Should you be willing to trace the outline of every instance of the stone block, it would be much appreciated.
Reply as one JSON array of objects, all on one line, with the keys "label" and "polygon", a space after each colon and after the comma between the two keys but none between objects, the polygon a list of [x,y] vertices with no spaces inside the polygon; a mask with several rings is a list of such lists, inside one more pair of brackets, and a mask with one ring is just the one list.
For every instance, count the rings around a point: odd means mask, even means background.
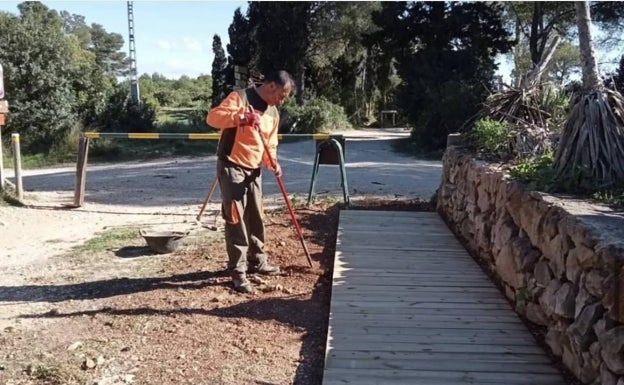
[{"label": "stone block", "polygon": [[575,301],[575,320],[579,316],[581,312],[587,305],[598,302],[598,299],[592,296],[582,287],[580,287]]},{"label": "stone block", "polygon": [[511,245],[508,244],[504,246],[498,254],[494,256],[495,260],[496,271],[499,277],[507,284],[516,289],[524,286],[524,276],[520,272],[513,255]]},{"label": "stone block", "polygon": [[546,287],[550,282],[554,276],[551,270],[547,261],[542,259],[536,263],[533,274],[535,278],[538,285],[542,287]]},{"label": "stone block", "polygon": [[593,360],[589,352],[584,352],[581,354],[584,365],[580,369],[579,378],[582,382],[586,384],[590,383],[600,376],[600,366],[601,362]]},{"label": "stone block", "polygon": [[604,348],[601,352],[602,358],[608,369],[615,374],[619,376],[624,375],[624,354],[617,354],[609,353]]},{"label": "stone block", "polygon": [[575,302],[577,290],[570,282],[565,282],[559,289],[555,294],[555,314],[568,319],[574,319]]},{"label": "stone block", "polygon": [[579,315],[566,331],[571,341],[578,347],[580,351],[587,351],[593,342],[597,341],[597,338],[593,330],[594,323],[601,318],[604,312],[604,309],[600,303],[596,303],[585,306]]},{"label": "stone block", "polygon": [[618,379],[618,377],[612,372],[608,369],[607,365],[603,363],[600,368],[600,384],[603,385],[617,385]]},{"label": "stone block", "polygon": [[551,325],[548,329],[547,333],[545,337],[545,341],[555,356],[561,357],[563,353],[563,338],[562,340],[563,335],[562,331],[555,327]]},{"label": "stone block", "polygon": [[605,352],[606,353],[613,355],[624,353],[624,326],[617,326],[610,329],[603,333],[598,334],[598,331],[596,334],[600,336],[599,341],[601,345],[603,352],[603,357]]},{"label": "stone block", "polygon": [[549,320],[547,316],[540,305],[532,302],[529,302],[526,306],[526,317],[532,322],[539,325],[545,326],[549,326]]},{"label": "stone block", "polygon": [[605,292],[602,301],[603,304],[608,311],[608,316],[613,319],[621,323],[624,323],[624,271],[620,270],[619,274],[610,275],[605,281],[603,285]]},{"label": "stone block", "polygon": [[593,296],[599,298],[603,298],[605,291],[605,283],[607,275],[606,273],[593,269],[583,275],[581,279],[581,283],[584,288]]},{"label": "stone block", "polygon": [[539,299],[540,304],[545,313],[550,317],[555,314],[556,304],[556,294],[562,285],[560,281],[556,279],[552,279],[546,287],[545,291]]}]

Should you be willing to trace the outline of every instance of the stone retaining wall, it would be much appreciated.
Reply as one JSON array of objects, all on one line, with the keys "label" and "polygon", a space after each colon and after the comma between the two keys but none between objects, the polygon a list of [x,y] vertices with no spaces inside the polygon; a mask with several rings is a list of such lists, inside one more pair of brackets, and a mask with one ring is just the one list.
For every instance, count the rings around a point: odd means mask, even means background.
[{"label": "stone retaining wall", "polygon": [[437,198],[437,208],[456,234],[499,282],[518,313],[535,323],[547,327],[546,341],[551,350],[584,384],[624,385],[624,274],[624,216],[605,207],[592,205],[584,201],[566,199],[527,190],[494,165],[478,161],[459,147],[449,146],[443,158],[443,175]]}]

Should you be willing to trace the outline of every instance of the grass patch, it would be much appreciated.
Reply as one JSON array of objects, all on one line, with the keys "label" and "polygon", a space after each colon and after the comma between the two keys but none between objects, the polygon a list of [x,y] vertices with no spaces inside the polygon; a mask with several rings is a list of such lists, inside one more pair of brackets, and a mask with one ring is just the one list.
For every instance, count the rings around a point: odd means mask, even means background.
[{"label": "grass patch", "polygon": [[86,383],[86,380],[80,371],[69,364],[67,365],[63,365],[56,363],[49,362],[45,363],[29,364],[26,369],[26,374],[33,379],[37,380],[39,384],[52,385],[65,385],[82,384]]},{"label": "grass patch", "polygon": [[19,207],[23,207],[25,205],[17,199],[17,195],[15,189],[8,184],[6,184],[4,189],[0,190],[0,206],[7,206],[7,205]]},{"label": "grass patch", "polygon": [[142,238],[139,233],[139,229],[135,227],[125,227],[121,228],[110,228],[99,234],[95,237],[86,241],[83,245],[78,247],[77,251],[82,254],[95,254],[104,252],[110,249],[125,246],[131,243],[134,244],[140,244]]},{"label": "grass patch", "polygon": [[[69,153],[65,154],[53,153],[39,153],[37,154],[20,154],[22,169],[35,169],[65,163],[75,163],[78,155]],[[12,155],[3,153],[3,164],[5,168],[14,168],[14,164]]]}]

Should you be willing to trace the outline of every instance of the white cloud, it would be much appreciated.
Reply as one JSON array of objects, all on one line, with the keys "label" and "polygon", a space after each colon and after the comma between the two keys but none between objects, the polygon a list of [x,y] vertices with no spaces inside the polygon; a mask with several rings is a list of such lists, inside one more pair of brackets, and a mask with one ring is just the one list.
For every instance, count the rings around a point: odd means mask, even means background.
[{"label": "white cloud", "polygon": [[184,49],[189,51],[192,52],[199,53],[203,51],[203,48],[201,42],[196,39],[187,37],[186,37],[182,39],[182,40]]},{"label": "white cloud", "polygon": [[194,53],[199,53],[203,52],[203,48],[202,44],[199,40],[192,38],[188,37],[184,37],[180,39],[160,39],[156,41],[156,44],[159,49],[167,51],[187,52]]},{"label": "white cloud", "polygon": [[170,50],[175,47],[175,43],[171,41],[165,40],[158,40],[157,43],[158,48],[161,49],[166,50]]}]

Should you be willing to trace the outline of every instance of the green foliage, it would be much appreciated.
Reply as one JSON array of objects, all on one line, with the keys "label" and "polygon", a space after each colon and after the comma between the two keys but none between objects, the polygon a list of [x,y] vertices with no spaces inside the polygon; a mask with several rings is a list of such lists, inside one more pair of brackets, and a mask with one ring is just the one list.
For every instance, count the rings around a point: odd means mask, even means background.
[{"label": "green foliage", "polygon": [[624,187],[606,189],[598,188],[594,185],[582,184],[579,182],[583,180],[583,172],[577,168],[571,178],[564,179],[557,177],[554,168],[554,153],[551,151],[543,155],[521,161],[511,167],[510,172],[511,176],[520,180],[532,189],[549,193],[570,193],[582,197],[588,198],[616,209],[624,209]]},{"label": "green foliage", "polygon": [[472,134],[476,148],[480,151],[480,153],[488,157],[493,157],[500,158],[509,155],[509,127],[507,123],[496,121],[488,118],[477,120]]},{"label": "green foliage", "polygon": [[559,189],[563,186],[558,185],[554,177],[555,173],[553,168],[554,160],[554,156],[552,152],[545,153],[547,154],[536,157],[523,160],[510,168],[510,172],[513,177],[517,178],[526,183],[533,188],[548,192],[551,192]]},{"label": "green foliage", "polygon": [[303,106],[298,106],[291,100],[283,105],[281,111],[281,117],[282,123],[280,124],[281,132],[289,131],[296,133],[306,133],[329,132],[340,130],[351,129],[352,127],[347,118],[342,107],[329,101],[323,97],[319,97],[305,102]]},{"label": "green foliage", "polygon": [[542,84],[540,106],[538,107],[549,115],[544,123],[547,129],[553,131],[561,131],[567,117],[570,101],[570,97],[564,89],[553,84]]},{"label": "green foliage", "polygon": [[594,192],[592,195],[593,199],[599,202],[620,210],[624,209],[624,188],[620,188],[618,189],[613,189]]},{"label": "green foliage", "polygon": [[7,99],[11,101],[11,112],[7,120],[7,131],[21,133],[22,147],[24,153],[45,151],[69,130],[76,118],[74,114],[76,99],[73,93],[69,76],[73,69],[70,46],[61,31],[61,19],[55,11],[51,11],[40,3],[20,3],[21,18],[0,12],[0,60],[4,68],[4,81]]},{"label": "green foliage", "polygon": [[[201,75],[194,79],[187,76],[183,76],[178,79],[168,79],[157,73],[151,75],[143,74],[139,79],[139,83],[142,102],[150,104],[155,108],[165,107],[170,108],[189,108],[204,107],[208,105],[212,94],[212,77],[208,75]],[[124,82],[124,87],[129,87],[126,82]]]},{"label": "green foliage", "polygon": [[99,117],[99,121],[100,131],[123,132],[153,132],[156,113],[154,109],[148,104],[135,105],[130,101],[128,91],[125,87],[117,86],[109,98],[107,104],[106,108]]},{"label": "green foliage", "polygon": [[502,26],[502,11],[499,5],[487,3],[383,2],[381,12],[374,14],[374,21],[382,29],[370,38],[395,58],[397,73],[402,80],[397,91],[397,105],[413,126],[412,139],[420,148],[432,150],[444,148],[448,133],[459,129],[463,122],[476,113],[479,104],[486,99],[488,86],[492,83],[495,68],[494,57],[499,53],[506,53],[512,45],[508,34]]}]

